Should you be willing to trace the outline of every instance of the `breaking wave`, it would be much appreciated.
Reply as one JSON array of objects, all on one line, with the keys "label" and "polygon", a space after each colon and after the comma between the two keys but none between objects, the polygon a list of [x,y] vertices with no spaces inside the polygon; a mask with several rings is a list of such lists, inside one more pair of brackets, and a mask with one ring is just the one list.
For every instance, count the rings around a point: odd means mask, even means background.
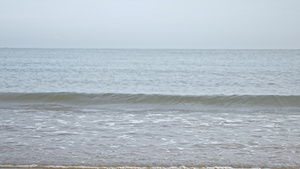
[{"label": "breaking wave", "polygon": [[76,93],[0,93],[0,102],[5,103],[56,103],[60,104],[81,105],[92,105],[115,104],[146,104],[169,105],[181,105],[179,104],[210,106],[226,106],[230,107],[243,106],[263,106],[286,107],[300,107],[300,95],[292,95],[288,96],[282,95],[212,95],[194,96],[172,95],[146,94],[126,94],[108,93],[98,94]]}]

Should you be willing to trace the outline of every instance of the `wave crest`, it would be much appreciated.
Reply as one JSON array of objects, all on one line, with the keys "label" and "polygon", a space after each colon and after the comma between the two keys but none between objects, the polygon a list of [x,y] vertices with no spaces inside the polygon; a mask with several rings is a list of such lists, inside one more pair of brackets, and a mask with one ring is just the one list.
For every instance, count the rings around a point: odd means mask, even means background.
[{"label": "wave crest", "polygon": [[192,105],[232,107],[247,106],[265,106],[288,107],[300,107],[300,96],[296,95],[287,96],[281,95],[213,95],[193,96],[173,95],[145,94],[126,94],[108,93],[98,94],[76,93],[0,93],[0,102],[17,103],[57,103],[61,104],[82,105],[91,105],[114,104],[146,104],[169,105],[178,105],[183,104]]}]

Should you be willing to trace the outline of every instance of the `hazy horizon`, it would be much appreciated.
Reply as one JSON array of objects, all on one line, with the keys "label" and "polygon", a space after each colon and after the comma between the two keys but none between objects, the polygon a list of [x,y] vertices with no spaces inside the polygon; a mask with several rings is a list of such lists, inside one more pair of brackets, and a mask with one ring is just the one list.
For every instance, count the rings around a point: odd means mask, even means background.
[{"label": "hazy horizon", "polygon": [[300,49],[300,9],[299,11],[300,1],[296,0],[283,1],[279,0],[227,0],[223,1],[213,0],[209,1],[197,0],[167,0],[163,1],[155,0],[150,1],[128,0],[89,0],[85,1],[75,0],[46,0],[42,1],[34,0],[23,1],[19,0],[0,0],[0,48],[86,48],[109,49]]},{"label": "hazy horizon", "polygon": [[1,47],[0,45],[0,49],[72,49],[77,50],[75,49],[90,50],[94,50],[92,49],[99,50],[300,50],[300,48],[112,48],[100,48],[92,47]]}]

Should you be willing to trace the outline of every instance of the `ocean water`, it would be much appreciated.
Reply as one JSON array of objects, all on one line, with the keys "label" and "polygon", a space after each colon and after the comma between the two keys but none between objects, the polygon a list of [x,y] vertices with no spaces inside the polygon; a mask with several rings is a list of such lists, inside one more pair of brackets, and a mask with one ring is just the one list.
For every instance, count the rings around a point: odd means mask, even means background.
[{"label": "ocean water", "polygon": [[212,167],[227,168],[300,168],[300,50],[179,50],[91,49],[20,49],[0,48],[0,168],[101,168],[110,167],[133,168],[137,167],[152,168],[208,168]]}]

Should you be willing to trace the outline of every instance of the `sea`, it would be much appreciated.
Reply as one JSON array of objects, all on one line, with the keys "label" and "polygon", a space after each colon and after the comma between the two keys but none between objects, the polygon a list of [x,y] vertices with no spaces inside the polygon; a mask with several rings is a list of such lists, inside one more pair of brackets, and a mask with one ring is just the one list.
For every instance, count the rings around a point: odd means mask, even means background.
[{"label": "sea", "polygon": [[126,169],[149,168],[158,169],[167,168],[171,169],[224,168],[228,169],[235,168],[300,168],[300,50],[222,50],[138,49],[76,49],[0,48],[0,168],[81,168]]}]

